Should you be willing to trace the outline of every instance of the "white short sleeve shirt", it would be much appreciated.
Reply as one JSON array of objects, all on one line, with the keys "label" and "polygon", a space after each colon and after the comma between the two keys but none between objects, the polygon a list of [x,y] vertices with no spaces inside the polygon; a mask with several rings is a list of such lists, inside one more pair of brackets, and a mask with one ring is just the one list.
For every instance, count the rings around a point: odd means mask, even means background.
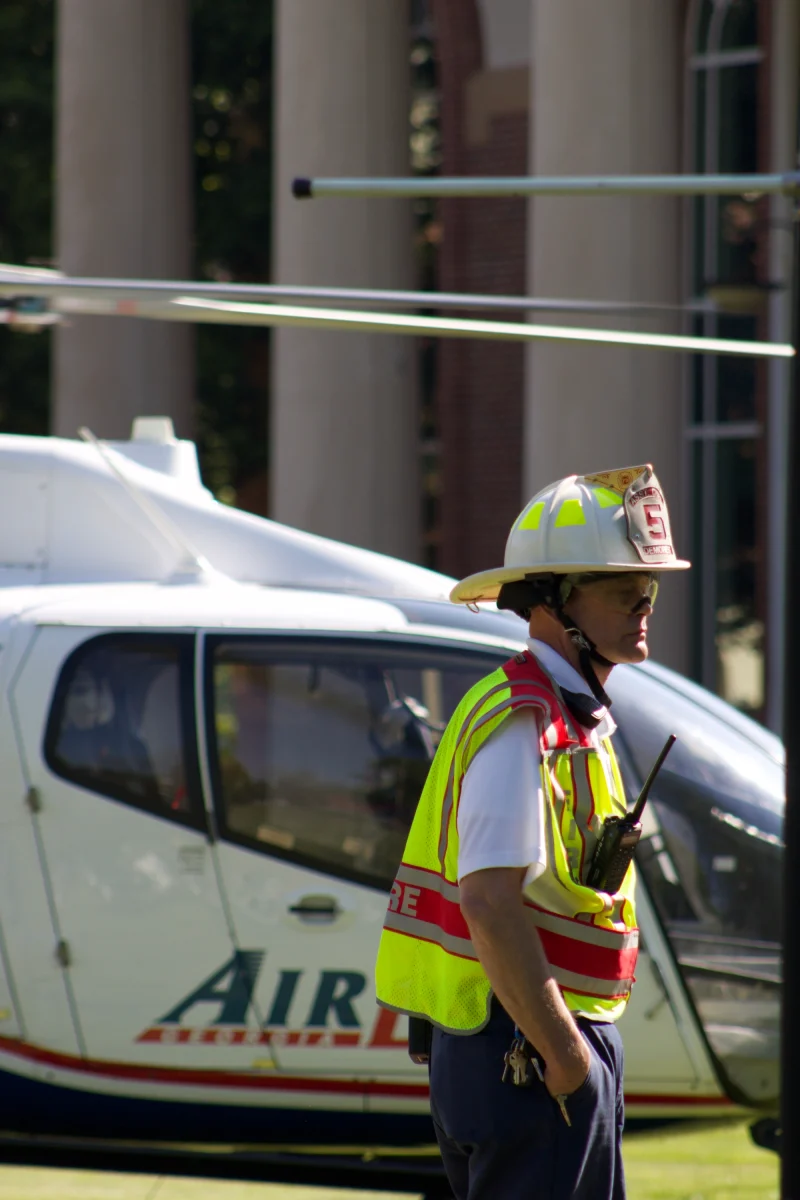
[{"label": "white short sleeve shirt", "polygon": [[[526,867],[523,886],[527,886],[543,872],[547,863],[539,736],[534,709],[522,709],[506,719],[475,755],[465,775],[461,790],[457,820],[459,839],[458,880],[478,870],[503,867]],[[528,639],[529,649],[560,687],[592,696],[587,681],[558,652],[539,640]],[[615,725],[608,712],[590,736],[599,750],[602,738],[614,732]]]}]

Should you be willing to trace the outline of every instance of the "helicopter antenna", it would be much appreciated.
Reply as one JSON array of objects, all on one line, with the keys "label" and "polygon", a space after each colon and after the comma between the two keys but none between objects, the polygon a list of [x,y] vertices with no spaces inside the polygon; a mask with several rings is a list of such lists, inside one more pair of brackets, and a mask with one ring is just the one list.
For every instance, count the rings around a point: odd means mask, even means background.
[{"label": "helicopter antenna", "polygon": [[77,435],[94,448],[149,522],[180,556],[180,561],[176,574],[194,577],[206,577],[218,573],[205,556],[197,550],[179,528],[147,494],[121,468],[109,449],[88,427],[80,427]]}]

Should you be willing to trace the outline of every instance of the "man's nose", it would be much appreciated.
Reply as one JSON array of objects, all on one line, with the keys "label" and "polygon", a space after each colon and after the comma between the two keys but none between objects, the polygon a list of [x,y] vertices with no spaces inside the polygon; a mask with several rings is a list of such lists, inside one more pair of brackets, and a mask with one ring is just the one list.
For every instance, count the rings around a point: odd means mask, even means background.
[{"label": "man's nose", "polygon": [[651,600],[647,595],[643,595],[640,599],[631,611],[632,611],[632,615],[639,615],[643,614],[647,616],[651,615],[653,611],[653,605]]}]

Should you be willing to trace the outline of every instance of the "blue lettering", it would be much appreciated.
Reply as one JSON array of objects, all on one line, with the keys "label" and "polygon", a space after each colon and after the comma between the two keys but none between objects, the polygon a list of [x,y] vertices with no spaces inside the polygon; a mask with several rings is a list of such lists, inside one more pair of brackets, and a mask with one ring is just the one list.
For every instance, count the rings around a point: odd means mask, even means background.
[{"label": "blue lettering", "polygon": [[265,951],[254,951],[236,950],[233,957],[173,1009],[159,1019],[158,1024],[178,1024],[186,1012],[196,1005],[202,1003],[215,1003],[221,1006],[216,1020],[209,1023],[217,1025],[246,1025],[247,1013],[258,976],[265,955]]},{"label": "blue lettering", "polygon": [[294,970],[290,971],[282,970],[280,976],[268,1018],[266,1023],[267,1027],[284,1026],[288,1025],[288,1012],[297,989],[298,984],[303,972]]},{"label": "blue lettering", "polygon": [[366,988],[366,977],[358,972],[336,972],[322,971],[318,990],[307,1023],[310,1026],[326,1028],[328,1013],[332,1010],[341,1028],[360,1029],[360,1022],[351,1002]]}]

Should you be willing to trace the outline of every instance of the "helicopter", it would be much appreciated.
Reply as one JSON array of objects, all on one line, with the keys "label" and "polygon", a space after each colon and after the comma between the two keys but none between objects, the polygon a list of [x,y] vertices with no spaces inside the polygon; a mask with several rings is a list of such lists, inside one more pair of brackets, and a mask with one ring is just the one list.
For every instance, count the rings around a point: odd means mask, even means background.
[{"label": "helicopter", "polygon": [[[140,417],[127,442],[0,435],[0,493],[8,519],[0,529],[0,825],[0,1144],[5,1155],[78,1145],[96,1154],[137,1145],[207,1172],[246,1173],[309,1160],[398,1179],[403,1170],[433,1177],[437,1168],[425,1070],[409,1060],[405,1018],[375,1006],[372,971],[390,887],[422,783],[448,717],[468,687],[524,646],[522,621],[483,605],[472,611],[447,602],[453,580],[423,568],[296,530],[219,503],[201,482],[194,443],[176,439],[168,418]],[[628,793],[635,796],[667,734],[679,739],[652,790],[636,859],[642,948],[632,998],[622,1021],[627,1117],[658,1120],[773,1114],[778,1106],[783,753],[779,739],[713,695],[661,665],[619,666],[609,682],[618,727],[617,748]]]}]

